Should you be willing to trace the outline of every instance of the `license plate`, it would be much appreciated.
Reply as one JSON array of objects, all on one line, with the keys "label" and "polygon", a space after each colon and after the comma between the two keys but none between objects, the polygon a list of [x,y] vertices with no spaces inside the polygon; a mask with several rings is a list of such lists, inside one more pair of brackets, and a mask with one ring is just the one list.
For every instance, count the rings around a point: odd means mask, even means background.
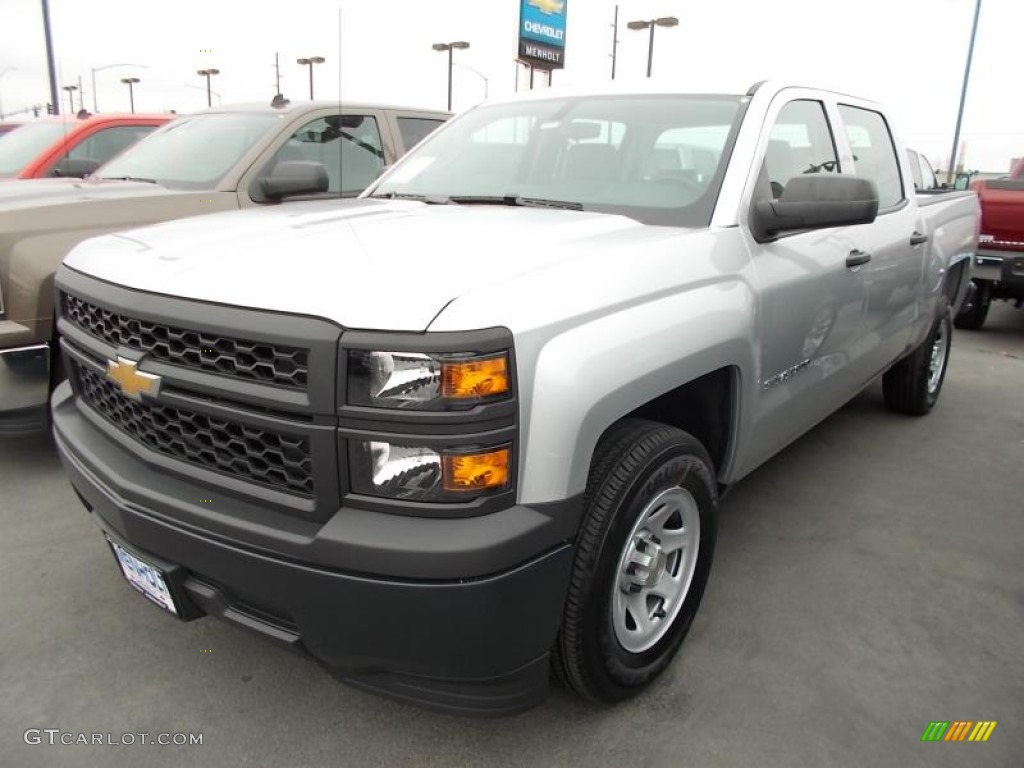
[{"label": "license plate", "polygon": [[116,542],[109,540],[123,573],[128,582],[145,596],[158,605],[176,615],[179,615],[174,601],[162,572],[127,550]]}]

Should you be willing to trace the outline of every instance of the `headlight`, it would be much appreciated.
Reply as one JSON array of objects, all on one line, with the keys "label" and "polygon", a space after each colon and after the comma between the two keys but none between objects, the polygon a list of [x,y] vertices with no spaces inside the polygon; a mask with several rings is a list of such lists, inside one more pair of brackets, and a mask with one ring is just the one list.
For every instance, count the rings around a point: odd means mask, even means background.
[{"label": "headlight", "polygon": [[455,353],[435,354],[403,352],[348,350],[348,402],[353,405],[430,410],[467,408],[479,403],[505,397],[511,390],[508,352],[475,356]]},{"label": "headlight", "polygon": [[504,490],[509,487],[511,472],[511,449],[509,445],[482,449],[438,449],[421,446],[401,445],[380,441],[353,440],[351,444],[351,476],[352,490],[359,494],[416,501],[464,501],[484,493]]}]

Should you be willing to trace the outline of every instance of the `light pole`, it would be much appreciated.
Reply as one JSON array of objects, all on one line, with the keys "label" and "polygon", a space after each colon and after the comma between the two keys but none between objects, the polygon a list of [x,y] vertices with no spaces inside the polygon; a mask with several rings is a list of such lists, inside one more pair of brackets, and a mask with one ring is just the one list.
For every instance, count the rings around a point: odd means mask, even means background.
[{"label": "light pole", "polygon": [[652,68],[654,41],[655,26],[670,27],[676,27],[679,23],[678,17],[662,17],[646,21],[632,21],[627,23],[627,27],[632,30],[650,29],[648,61],[647,68],[647,77],[650,78],[652,73]]},{"label": "light pole", "polygon": [[453,50],[456,49],[464,50],[470,47],[469,42],[463,41],[458,41],[447,43],[437,43],[432,45],[432,49],[439,52],[448,51],[448,85],[447,108],[449,112],[452,108],[452,79],[453,57]]},{"label": "light pole", "polygon": [[981,0],[976,0],[973,22],[960,99],[950,160],[950,165],[947,175],[947,184],[951,184],[954,178],[957,159],[959,140],[972,60],[977,28],[981,6]]},{"label": "light pole", "polygon": [[134,98],[133,89],[134,85],[140,82],[140,79],[136,77],[131,77],[127,78],[122,78],[121,82],[128,85],[130,97],[131,114],[135,114],[134,103]]},{"label": "light pole", "polygon": [[612,26],[613,30],[613,37],[611,58],[612,60],[611,75],[611,79],[614,80],[616,75],[617,49],[619,44],[618,33],[618,21],[619,7],[616,3],[613,22]]},{"label": "light pole", "polygon": [[453,66],[458,67],[461,69],[467,70],[477,75],[483,80],[485,88],[484,100],[486,100],[489,96],[489,78],[475,68],[465,65],[457,63],[453,63]]},{"label": "light pole", "polygon": [[73,115],[75,113],[74,104],[74,92],[78,90],[78,86],[74,85],[66,85],[68,86],[63,86],[63,90],[68,91],[69,105],[69,115]]},{"label": "light pole", "polygon": [[[8,73],[16,70],[16,67],[8,67],[0,71],[0,81]],[[4,113],[2,103],[2,98],[0,98],[0,119],[3,119]]]},{"label": "light pole", "polygon": [[113,68],[130,66],[140,68],[147,68],[146,65],[142,65],[126,63],[121,63],[117,64],[112,64],[91,68],[91,76],[93,103],[94,107],[93,112],[99,115],[97,96],[96,73],[105,70]]},{"label": "light pole", "polygon": [[301,58],[297,59],[297,64],[309,67],[309,78],[310,100],[314,100],[313,71],[313,64],[321,64],[325,62],[325,58],[321,56],[311,57]]},{"label": "light pole", "polygon": [[211,88],[211,76],[218,75],[220,74],[220,70],[215,68],[209,68],[197,70],[197,74],[206,78],[206,87],[208,103],[208,107],[212,107]]}]

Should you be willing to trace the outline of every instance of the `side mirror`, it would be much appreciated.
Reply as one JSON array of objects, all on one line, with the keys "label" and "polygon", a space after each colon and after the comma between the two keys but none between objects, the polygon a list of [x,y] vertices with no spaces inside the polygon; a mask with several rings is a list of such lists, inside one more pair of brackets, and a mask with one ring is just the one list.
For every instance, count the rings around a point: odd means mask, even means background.
[{"label": "side mirror", "polygon": [[51,175],[58,177],[63,177],[84,178],[97,170],[100,166],[100,162],[96,160],[83,158],[79,159],[65,157],[51,170]]},{"label": "side mirror", "polygon": [[283,161],[276,164],[270,175],[259,180],[260,189],[267,200],[278,200],[290,196],[320,194],[329,191],[329,178],[325,167],[321,163],[306,161]]},{"label": "side mirror", "polygon": [[787,231],[806,230],[871,223],[877,216],[879,201],[876,185],[871,180],[849,175],[814,174],[795,176],[789,180],[780,199],[757,201],[752,208],[750,224],[755,238],[759,243],[773,240],[778,234]]}]

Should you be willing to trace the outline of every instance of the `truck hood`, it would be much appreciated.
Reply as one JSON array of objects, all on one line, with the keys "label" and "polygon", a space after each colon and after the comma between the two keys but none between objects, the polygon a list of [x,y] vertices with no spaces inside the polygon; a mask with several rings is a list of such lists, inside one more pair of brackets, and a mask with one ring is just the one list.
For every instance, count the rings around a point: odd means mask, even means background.
[{"label": "truck hood", "polygon": [[9,183],[0,184],[0,212],[18,212],[26,209],[77,202],[84,202],[144,197],[177,196],[183,193],[166,189],[160,185],[140,182],[110,181],[99,181],[64,178],[47,179],[13,180]]},{"label": "truck hood", "polygon": [[78,245],[64,261],[68,268],[134,289],[209,302],[319,316],[350,328],[423,331],[447,304],[465,293],[484,288],[500,292],[504,280],[571,258],[583,257],[608,247],[610,240],[633,244],[680,230],[645,226],[623,216],[595,213],[518,207],[434,205],[405,201],[362,200],[349,202],[293,203],[273,209],[209,215],[93,239]]}]

